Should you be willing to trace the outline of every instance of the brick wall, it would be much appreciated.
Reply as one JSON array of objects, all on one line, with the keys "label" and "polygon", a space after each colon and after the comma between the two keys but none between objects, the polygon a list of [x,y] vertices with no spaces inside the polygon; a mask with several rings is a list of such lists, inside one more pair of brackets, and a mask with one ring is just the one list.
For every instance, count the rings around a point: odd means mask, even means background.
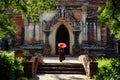
[{"label": "brick wall", "polygon": [[15,34],[16,41],[16,45],[18,45],[22,44],[24,40],[23,41],[24,35],[23,31],[24,33],[24,22],[22,18],[21,17],[17,17],[12,20],[16,23],[16,36]]}]

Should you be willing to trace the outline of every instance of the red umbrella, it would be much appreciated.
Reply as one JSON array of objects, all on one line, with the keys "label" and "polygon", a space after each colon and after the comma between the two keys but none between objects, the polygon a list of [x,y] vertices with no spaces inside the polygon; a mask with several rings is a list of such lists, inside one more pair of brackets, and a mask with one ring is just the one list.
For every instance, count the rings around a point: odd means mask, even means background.
[{"label": "red umbrella", "polygon": [[58,43],[58,47],[61,48],[66,48],[68,46],[64,43]]}]

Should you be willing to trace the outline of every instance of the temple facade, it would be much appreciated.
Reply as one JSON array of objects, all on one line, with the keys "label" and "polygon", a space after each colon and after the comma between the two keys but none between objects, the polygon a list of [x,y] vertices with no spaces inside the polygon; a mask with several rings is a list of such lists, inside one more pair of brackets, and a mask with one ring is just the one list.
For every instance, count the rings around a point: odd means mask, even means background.
[{"label": "temple facade", "polygon": [[[93,55],[100,54],[105,54],[105,55],[112,52],[115,53],[117,53],[116,47],[115,43],[113,39],[114,39],[110,34],[109,30],[105,24],[101,23],[98,22],[97,17],[99,14],[97,11],[98,7],[104,5],[106,1],[107,0],[60,0],[54,5],[54,9],[49,12],[44,12],[40,14],[39,18],[39,22],[34,23],[30,20],[23,21],[22,19],[18,17],[19,18],[15,21],[20,24],[18,24],[17,23],[17,27],[16,42],[17,40],[16,45],[19,46],[24,46],[29,45],[41,47],[43,48],[43,54],[50,55],[58,55],[58,43],[63,42],[67,44],[67,46],[64,51],[66,55],[72,55],[89,54]],[[18,22],[23,22],[21,24]]]}]

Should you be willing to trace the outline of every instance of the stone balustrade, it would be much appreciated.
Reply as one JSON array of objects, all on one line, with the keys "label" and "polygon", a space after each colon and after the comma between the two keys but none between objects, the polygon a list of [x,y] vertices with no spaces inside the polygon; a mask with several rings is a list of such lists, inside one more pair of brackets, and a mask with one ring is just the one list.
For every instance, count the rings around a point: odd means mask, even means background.
[{"label": "stone balustrade", "polygon": [[90,79],[94,78],[93,77],[93,75],[95,75],[98,70],[98,63],[94,61],[90,61],[90,59],[88,55],[80,55],[78,58],[79,61],[82,62],[83,65],[86,72],[87,77]]},{"label": "stone balustrade", "polygon": [[41,55],[36,55],[38,54],[34,55],[30,54],[32,55],[25,55],[24,52],[25,54],[24,50],[16,50],[14,54],[15,54],[15,58],[22,57],[26,60],[23,62],[24,72],[24,76],[29,78],[33,77],[36,73],[37,71],[37,67],[39,62],[43,62],[43,56]]},{"label": "stone balustrade", "polygon": [[[41,55],[36,55],[38,56],[33,56],[29,58],[31,59],[25,59],[27,60],[23,63],[24,69],[24,76],[30,78],[34,76],[36,74],[37,70],[38,63],[43,61],[43,56]],[[24,57],[27,58],[29,56]]]}]

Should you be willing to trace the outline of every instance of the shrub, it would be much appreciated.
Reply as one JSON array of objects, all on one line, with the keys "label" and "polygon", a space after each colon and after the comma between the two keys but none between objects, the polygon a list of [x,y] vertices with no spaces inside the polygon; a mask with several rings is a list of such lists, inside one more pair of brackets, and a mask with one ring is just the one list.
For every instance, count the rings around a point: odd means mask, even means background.
[{"label": "shrub", "polygon": [[120,60],[116,59],[99,59],[97,60],[98,64],[98,71],[96,75],[94,75],[94,80],[116,80],[120,79],[119,75],[120,77],[120,67],[119,69],[120,65]]},{"label": "shrub", "polygon": [[15,76],[14,74],[16,80],[18,78],[22,76],[23,76],[23,65],[22,67],[23,58],[15,58],[14,63],[14,72]]},{"label": "shrub", "polygon": [[25,55],[29,55],[30,54],[30,50],[25,50]]},{"label": "shrub", "polygon": [[21,58],[14,58],[14,52],[4,52],[0,54],[0,79],[3,80],[17,80],[17,78],[22,76],[23,74],[23,66],[21,64],[23,59]]}]

